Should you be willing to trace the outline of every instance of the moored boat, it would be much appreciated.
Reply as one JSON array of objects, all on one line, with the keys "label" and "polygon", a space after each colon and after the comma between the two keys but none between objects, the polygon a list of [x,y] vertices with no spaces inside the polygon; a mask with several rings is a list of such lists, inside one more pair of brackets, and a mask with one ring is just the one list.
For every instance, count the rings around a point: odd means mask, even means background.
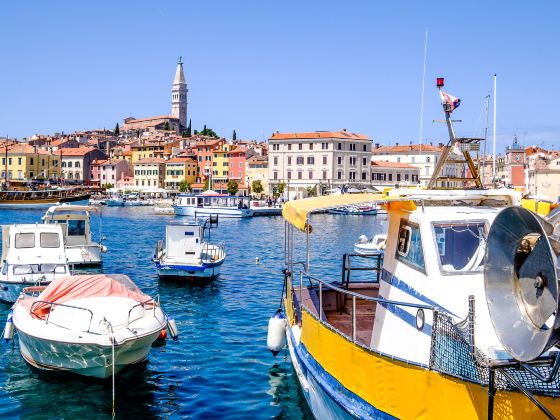
[{"label": "moored boat", "polygon": [[361,235],[358,240],[354,245],[354,249],[356,253],[361,254],[379,253],[383,253],[386,245],[387,235],[385,234],[378,234],[369,239],[366,235]]},{"label": "moored boat", "polygon": [[151,346],[167,326],[167,318],[158,301],[145,294],[125,275],[95,275],[73,276],[58,279],[46,287],[31,287],[24,290],[13,307],[13,323],[17,332],[21,354],[28,363],[37,368],[45,370],[63,371],[100,378],[107,378],[129,365],[139,363],[147,359]]},{"label": "moored boat", "polygon": [[194,280],[208,280],[218,276],[226,256],[223,244],[210,244],[210,230],[217,225],[217,217],[211,217],[202,222],[198,220],[187,222],[174,222],[167,224],[165,241],[158,241],[153,259],[159,277],[166,278],[182,278]]},{"label": "moored boat", "polygon": [[33,224],[21,224],[17,225],[2,225],[2,255],[0,267],[0,299],[9,302],[15,302],[24,287],[49,284],[54,279],[70,275],[70,270],[66,258],[62,226],[55,225]]},{"label": "moored boat", "polygon": [[28,190],[10,190],[0,191],[0,208],[4,207],[9,208],[28,208],[47,207],[51,205],[59,203],[80,201],[89,199],[91,194],[87,192],[77,189],[62,188],[62,189]]},{"label": "moored boat", "polygon": [[374,203],[369,205],[355,205],[343,206],[327,210],[327,212],[331,214],[352,215],[378,215],[379,206]]},{"label": "moored boat", "polygon": [[207,191],[199,195],[185,194],[179,194],[175,200],[173,206],[176,215],[196,217],[202,217],[212,215],[217,215],[221,218],[244,218],[253,216],[253,212],[250,206],[250,201],[249,197],[236,196],[232,196],[221,194],[211,191]]},{"label": "moored boat", "polygon": [[80,265],[97,265],[102,263],[102,253],[106,252],[107,248],[102,243],[103,239],[100,230],[98,233],[100,237],[99,242],[94,242],[91,230],[91,213],[97,211],[97,208],[89,206],[72,205],[64,204],[50,207],[42,218],[45,224],[55,224],[60,225],[63,229],[65,253],[69,264]]}]

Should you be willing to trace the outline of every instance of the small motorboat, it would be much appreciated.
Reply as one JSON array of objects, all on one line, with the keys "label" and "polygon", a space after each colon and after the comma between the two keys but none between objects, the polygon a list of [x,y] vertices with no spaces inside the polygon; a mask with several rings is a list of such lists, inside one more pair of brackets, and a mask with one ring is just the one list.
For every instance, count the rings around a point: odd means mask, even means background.
[{"label": "small motorboat", "polygon": [[198,220],[187,222],[171,222],[166,227],[166,236],[165,241],[158,241],[153,259],[159,277],[169,277],[208,280],[218,276],[226,256],[223,244],[211,244],[204,239],[207,232],[210,240],[210,230],[218,224],[218,216],[212,216],[203,222]]},{"label": "small motorboat", "polygon": [[126,366],[146,361],[151,347],[168,324],[168,318],[161,308],[158,300],[144,294],[126,275],[118,274],[104,275],[69,276],[57,279],[47,286],[25,288],[13,307],[13,324],[17,333],[21,355],[31,365],[42,370],[63,371],[100,378],[108,378]]},{"label": "small motorboat", "polygon": [[385,234],[376,234],[372,239],[368,239],[367,235],[361,235],[358,240],[354,245],[354,249],[356,253],[364,255],[367,254],[384,253],[385,245],[386,247],[387,235]]},{"label": "small motorboat", "polygon": [[69,276],[70,271],[65,252],[63,230],[60,225],[28,224],[2,226],[2,254],[0,268],[0,299],[7,302],[15,302],[24,287],[42,285],[46,285],[57,278]]},{"label": "small motorboat", "polygon": [[344,206],[331,209],[328,210],[328,213],[332,214],[353,215],[378,215],[379,207],[376,203],[372,205],[360,205]]},{"label": "small motorboat", "polygon": [[102,253],[106,252],[107,248],[102,243],[104,238],[100,238],[99,243],[93,240],[91,229],[91,213],[97,211],[97,208],[90,206],[63,204],[50,207],[42,219],[45,224],[56,225],[60,225],[63,229],[65,251],[68,263],[76,265],[97,265],[102,263]]}]

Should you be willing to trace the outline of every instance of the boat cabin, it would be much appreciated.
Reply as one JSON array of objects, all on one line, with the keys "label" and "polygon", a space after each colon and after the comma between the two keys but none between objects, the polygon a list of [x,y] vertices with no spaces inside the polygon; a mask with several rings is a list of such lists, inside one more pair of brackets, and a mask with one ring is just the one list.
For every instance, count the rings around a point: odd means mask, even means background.
[{"label": "boat cabin", "polygon": [[91,232],[90,220],[91,212],[96,211],[94,207],[89,206],[67,205],[64,204],[50,207],[42,219],[45,224],[55,224],[61,226],[65,240],[65,246],[78,246],[91,244],[93,240]]},{"label": "boat cabin", "polygon": [[179,206],[187,206],[203,208],[204,207],[208,207],[248,209],[250,208],[250,197],[225,195],[215,193],[211,195],[201,194],[202,195],[180,194],[177,196],[175,204]]},{"label": "boat cabin", "polygon": [[165,242],[167,251],[165,256],[169,259],[175,259],[179,260],[187,258],[190,259],[197,260],[201,258],[202,245],[201,245],[204,239],[204,226],[197,222],[174,222],[176,223],[171,223],[166,226],[166,235]]}]

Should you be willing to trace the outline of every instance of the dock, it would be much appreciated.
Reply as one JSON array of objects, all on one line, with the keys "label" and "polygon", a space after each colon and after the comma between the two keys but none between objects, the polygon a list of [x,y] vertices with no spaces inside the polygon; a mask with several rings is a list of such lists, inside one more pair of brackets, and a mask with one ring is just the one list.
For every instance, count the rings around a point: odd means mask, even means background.
[{"label": "dock", "polygon": [[282,211],[282,207],[252,207],[253,215],[253,217],[268,216],[280,216]]}]

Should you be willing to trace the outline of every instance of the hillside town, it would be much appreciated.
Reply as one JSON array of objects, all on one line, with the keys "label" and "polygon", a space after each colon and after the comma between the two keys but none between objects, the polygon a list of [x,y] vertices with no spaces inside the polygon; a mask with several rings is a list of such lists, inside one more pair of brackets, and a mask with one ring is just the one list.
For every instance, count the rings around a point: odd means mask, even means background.
[{"label": "hillside town", "polygon": [[[98,129],[46,135],[36,134],[29,138],[0,138],[0,180],[5,188],[11,184],[28,182],[38,188],[48,185],[71,185],[152,193],[188,191],[197,194],[209,189],[219,192],[245,196],[296,198],[325,194],[337,189],[381,190],[385,187],[427,185],[445,146],[442,142],[416,143],[383,145],[366,135],[347,129],[293,133],[275,132],[265,141],[238,139],[235,130],[230,138],[220,137],[211,129],[193,130],[187,111],[188,90],[182,60],[179,58],[171,87],[171,114],[140,118],[127,117],[113,129]],[[515,136],[503,153],[496,156],[484,155],[477,149],[474,154],[484,186],[509,187],[556,201],[560,198],[560,151],[548,150],[535,146],[523,147]],[[465,176],[465,165],[453,161],[461,152],[456,149],[442,171],[443,186],[457,187]]]}]

